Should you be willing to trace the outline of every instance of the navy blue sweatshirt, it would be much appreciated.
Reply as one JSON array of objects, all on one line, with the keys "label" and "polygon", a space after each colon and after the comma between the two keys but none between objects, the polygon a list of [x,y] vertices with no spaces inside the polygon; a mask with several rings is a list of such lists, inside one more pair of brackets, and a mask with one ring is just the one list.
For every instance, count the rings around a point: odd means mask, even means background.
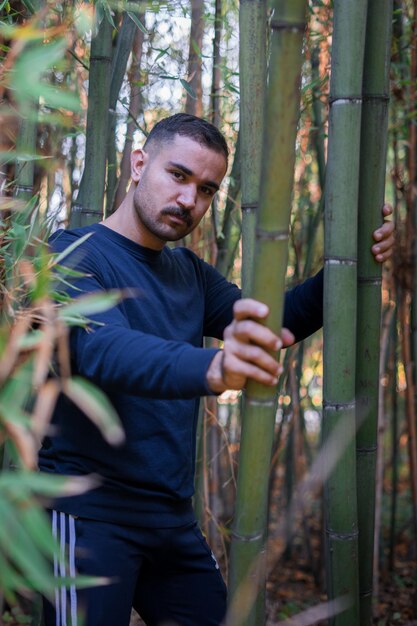
[{"label": "navy blue sweatshirt", "polygon": [[[64,396],[60,396],[54,413],[52,434],[46,438],[40,452],[39,464],[42,471],[68,475],[98,474],[100,478],[100,486],[82,495],[58,500],[54,507],[77,516],[130,525],[164,527],[184,525],[193,519],[191,500],[193,490],[197,417],[199,398],[211,393],[206,381],[207,369],[217,350],[203,348],[203,336],[222,338],[224,329],[232,320],[233,303],[242,296],[237,286],[228,282],[213,268],[187,249],[164,247],[161,252],[147,249],[102,225],[97,224],[84,228],[54,233],[50,243],[54,251],[60,252],[89,231],[93,234],[65,259],[65,265],[85,273],[69,291],[74,296],[110,289],[130,290],[127,297],[109,311],[92,316],[99,324],[88,329],[75,328],[71,331],[70,346],[73,373],[88,378],[106,393],[118,413],[125,432],[125,442],[117,447],[109,445],[88,418]],[[322,272],[286,294],[284,324],[300,341],[322,325]]]}]

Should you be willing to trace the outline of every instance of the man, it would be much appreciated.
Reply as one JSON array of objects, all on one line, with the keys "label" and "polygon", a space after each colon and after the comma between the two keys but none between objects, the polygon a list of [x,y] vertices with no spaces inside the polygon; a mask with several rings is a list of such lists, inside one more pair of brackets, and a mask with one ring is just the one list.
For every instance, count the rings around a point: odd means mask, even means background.
[{"label": "man", "polygon": [[[73,231],[59,231],[52,239],[52,247],[59,252],[88,232],[93,234],[71,255],[71,265],[86,275],[77,281],[73,294],[108,289],[131,289],[131,294],[116,307],[93,318],[102,324],[87,332],[76,328],[71,335],[72,370],[101,386],[118,412],[125,431],[126,442],[117,448],[106,443],[94,425],[66,400],[61,397],[54,415],[54,435],[46,439],[39,456],[42,471],[71,475],[95,474],[101,476],[101,485],[86,494],[56,502],[52,517],[53,532],[63,546],[68,543],[69,572],[110,577],[110,585],[79,592],[57,593],[55,608],[46,607],[46,626],[75,623],[80,602],[87,608],[87,626],[128,626],[132,605],[149,626],[171,622],[183,626],[216,626],[224,618],[226,590],[216,562],[195,521],[192,509],[196,425],[199,397],[244,387],[248,377],[274,386],[282,369],[270,353],[308,335],[322,325],[322,277],[321,273],[287,294],[284,323],[288,328],[278,337],[257,321],[267,316],[267,306],[253,300],[240,298],[240,291],[187,249],[166,247],[166,242],[178,240],[193,230],[204,216],[226,172],[228,152],[225,140],[214,126],[193,116],[181,114],[167,118],[154,127],[143,148],[132,152],[132,184],[120,208],[102,223]],[[386,223],[377,231],[376,258],[381,261],[389,256],[392,243],[392,226]],[[201,348],[204,335],[225,339],[223,350]],[[56,570],[64,574],[62,562]]]}]

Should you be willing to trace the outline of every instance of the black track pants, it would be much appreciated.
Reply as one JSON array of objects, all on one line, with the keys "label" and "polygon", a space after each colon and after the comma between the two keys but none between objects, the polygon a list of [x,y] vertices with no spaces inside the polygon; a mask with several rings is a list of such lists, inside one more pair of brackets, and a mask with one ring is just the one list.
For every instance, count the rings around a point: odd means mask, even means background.
[{"label": "black track pants", "polygon": [[[226,588],[214,556],[195,522],[184,527],[174,528],[137,528],[78,518],[54,511],[52,515],[52,530],[60,546],[60,554],[53,566],[58,583],[52,595],[52,603],[45,602],[45,626],[128,626],[132,605],[148,626],[219,626],[224,618],[226,607]],[[73,577],[75,573],[108,578],[108,584],[85,589],[78,589],[70,585],[59,587],[59,577]]]}]

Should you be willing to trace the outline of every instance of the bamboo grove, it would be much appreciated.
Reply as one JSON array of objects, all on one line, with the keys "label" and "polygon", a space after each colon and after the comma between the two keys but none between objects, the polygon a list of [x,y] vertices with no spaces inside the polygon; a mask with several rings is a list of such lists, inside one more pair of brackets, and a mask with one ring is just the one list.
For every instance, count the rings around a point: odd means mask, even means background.
[{"label": "bamboo grove", "polygon": [[[281,353],[284,373],[272,392],[250,382],[243,394],[231,392],[201,401],[198,446],[195,509],[230,588],[227,626],[272,626],[298,615],[301,622],[344,626],[413,623],[417,542],[417,285],[416,281],[417,173],[416,93],[417,87],[417,3],[413,0],[274,0],[228,0],[157,3],[97,1],[81,3],[19,0],[0,4],[1,68],[1,208],[0,431],[1,435],[0,516],[8,521],[0,536],[0,622],[42,624],[37,593],[50,584],[44,562],[53,557],[38,503],[64,486],[40,482],[34,470],[36,447],[45,426],[39,413],[49,414],[58,391],[89,399],[88,408],[111,442],[123,436],[106,400],[66,374],[53,389],[47,378],[54,349],[65,364],[65,324],[104,303],[70,305],[58,319],[52,309],[51,262],[45,249],[46,229],[94,223],[118,207],[128,186],[130,150],[143,142],[151,125],[168,114],[185,111],[206,117],[222,128],[232,152],[228,176],[212,210],[189,240],[181,241],[243,288],[243,294],[265,301],[271,309],[266,324],[281,329],[284,286],[292,288],[324,267],[324,330]],[[372,231],[380,224],[384,198],[392,204],[396,231],[395,255],[381,270],[370,253]],[[75,493],[90,486],[72,483],[64,488]],[[31,337],[32,324],[39,324],[38,340]]]}]

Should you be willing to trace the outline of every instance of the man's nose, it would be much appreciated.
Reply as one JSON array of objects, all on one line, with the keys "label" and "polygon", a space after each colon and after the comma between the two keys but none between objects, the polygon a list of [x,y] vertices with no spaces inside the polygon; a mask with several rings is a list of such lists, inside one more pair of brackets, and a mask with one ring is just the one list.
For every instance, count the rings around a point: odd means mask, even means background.
[{"label": "man's nose", "polygon": [[181,191],[177,199],[178,203],[184,208],[189,209],[193,209],[196,203],[196,198],[197,190],[195,185],[186,185],[181,188]]}]

